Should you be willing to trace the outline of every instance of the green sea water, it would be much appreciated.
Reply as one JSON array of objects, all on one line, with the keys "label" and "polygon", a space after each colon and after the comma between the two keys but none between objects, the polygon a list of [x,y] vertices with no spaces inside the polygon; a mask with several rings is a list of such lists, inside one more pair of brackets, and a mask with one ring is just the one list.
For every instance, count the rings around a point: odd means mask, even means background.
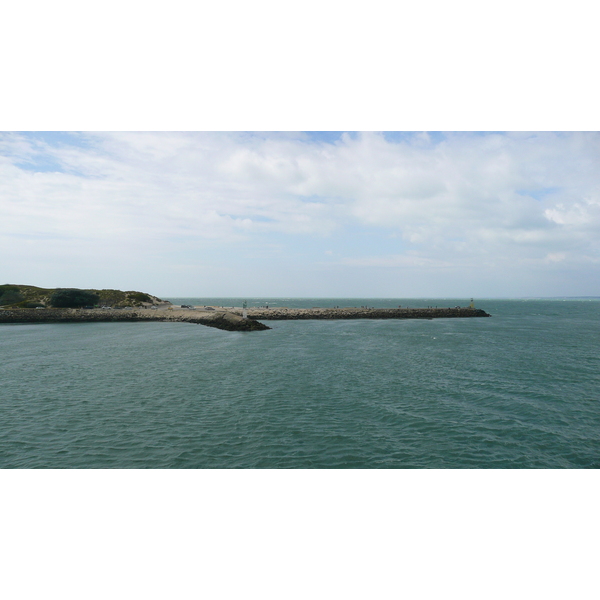
[{"label": "green sea water", "polygon": [[[240,334],[186,323],[99,323],[0,325],[0,468],[600,468],[600,301],[582,300],[480,300],[475,305],[492,314],[491,318],[412,320],[266,321],[272,330]],[[443,306],[468,305],[468,299],[248,299],[248,306]],[[242,298],[172,298],[177,303],[241,306]]]}]

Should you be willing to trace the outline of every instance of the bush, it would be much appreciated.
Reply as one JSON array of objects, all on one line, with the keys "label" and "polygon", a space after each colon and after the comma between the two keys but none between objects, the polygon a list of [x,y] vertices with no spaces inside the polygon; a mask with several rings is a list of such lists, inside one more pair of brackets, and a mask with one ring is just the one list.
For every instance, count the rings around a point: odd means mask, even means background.
[{"label": "bush", "polygon": [[15,304],[20,302],[24,300],[23,296],[21,295],[18,287],[14,286],[6,285],[2,285],[0,288],[0,305],[6,305]]},{"label": "bush", "polygon": [[152,298],[147,294],[140,292],[128,292],[127,295],[128,299],[138,303],[145,302],[152,302]]},{"label": "bush", "polygon": [[84,306],[97,304],[99,300],[99,295],[93,292],[77,289],[61,289],[54,292],[50,298],[50,305],[57,308],[79,308]]}]

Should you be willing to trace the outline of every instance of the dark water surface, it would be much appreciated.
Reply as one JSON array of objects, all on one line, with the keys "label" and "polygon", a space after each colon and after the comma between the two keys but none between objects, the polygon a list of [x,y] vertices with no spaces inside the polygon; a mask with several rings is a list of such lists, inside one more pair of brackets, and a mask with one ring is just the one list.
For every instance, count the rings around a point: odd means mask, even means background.
[{"label": "dark water surface", "polygon": [[[492,314],[492,318],[416,320],[270,321],[271,331],[247,333],[228,332],[186,323],[129,323],[0,325],[0,467],[9,468],[598,468],[600,464],[600,301],[481,300],[475,305]],[[292,306],[454,306],[468,301],[345,299],[250,299],[248,305]],[[194,299],[179,299],[179,303],[241,305],[241,299]]]}]

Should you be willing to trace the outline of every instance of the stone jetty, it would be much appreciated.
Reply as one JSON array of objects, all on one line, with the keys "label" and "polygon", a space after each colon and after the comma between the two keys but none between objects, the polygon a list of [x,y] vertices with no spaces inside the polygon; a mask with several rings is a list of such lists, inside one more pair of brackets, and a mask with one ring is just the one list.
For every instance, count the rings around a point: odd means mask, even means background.
[{"label": "stone jetty", "polygon": [[466,307],[444,308],[369,308],[365,307],[329,308],[256,308],[247,310],[247,319],[242,318],[242,308],[204,307],[182,308],[168,307],[163,305],[159,308],[121,308],[67,309],[53,308],[31,309],[0,309],[0,323],[63,323],[86,322],[128,322],[153,321],[194,323],[229,331],[258,331],[271,329],[257,320],[324,320],[347,319],[422,319],[487,317],[492,316],[481,309]]},{"label": "stone jetty", "polygon": [[[338,308],[320,308],[316,307],[303,309],[278,307],[276,308],[261,308],[247,309],[247,316],[252,319],[275,320],[289,320],[320,319],[324,320],[345,319],[419,319],[452,318],[489,317],[492,316],[481,309],[466,307],[442,308],[358,308],[354,307]],[[241,315],[241,309],[230,309],[231,311]]]},{"label": "stone jetty", "polygon": [[59,309],[55,308],[37,309],[10,309],[0,310],[0,323],[66,323],[89,322],[129,322],[152,321],[179,322],[194,323],[229,331],[259,331],[271,328],[253,319],[243,319],[240,315],[224,310],[198,310],[167,308],[156,309],[125,309],[106,308],[84,309]]}]

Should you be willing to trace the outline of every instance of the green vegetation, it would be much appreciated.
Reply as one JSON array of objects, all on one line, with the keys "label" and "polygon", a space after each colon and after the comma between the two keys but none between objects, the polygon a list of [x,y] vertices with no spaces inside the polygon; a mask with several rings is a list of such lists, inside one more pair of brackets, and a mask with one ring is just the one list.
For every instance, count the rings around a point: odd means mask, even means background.
[{"label": "green vegetation", "polygon": [[10,305],[18,303],[24,300],[23,296],[20,293],[18,286],[10,285],[8,284],[0,286],[0,305]]},{"label": "green vegetation", "polygon": [[119,290],[105,289],[103,290],[93,290],[100,295],[99,305],[104,306],[141,306],[142,301],[143,302],[153,303],[157,299],[145,293],[133,291],[124,292]]},{"label": "green vegetation", "polygon": [[126,292],[127,295],[129,299],[136,303],[147,302],[152,303],[152,298],[147,294],[139,292]]},{"label": "green vegetation", "polygon": [[41,306],[45,305],[49,297],[55,290],[23,285],[7,284],[0,286],[0,306],[7,308],[22,308],[35,307],[30,305],[34,303]]},{"label": "green vegetation", "polygon": [[52,307],[59,308],[80,308],[86,306],[93,306],[99,301],[99,295],[93,292],[77,289],[59,289],[51,295],[49,302]]},{"label": "green vegetation", "polygon": [[[140,307],[142,303],[152,303],[161,302],[159,298],[137,291],[125,291],[110,289],[99,290],[95,289],[80,290],[70,289],[50,289],[24,285],[6,284],[0,286],[0,308],[33,308],[47,306],[65,306],[59,298],[64,297],[64,292],[75,292],[94,295],[95,299],[90,295],[82,305],[77,299],[74,306]],[[56,301],[60,304],[55,304],[52,299],[57,292],[61,292]]]}]

